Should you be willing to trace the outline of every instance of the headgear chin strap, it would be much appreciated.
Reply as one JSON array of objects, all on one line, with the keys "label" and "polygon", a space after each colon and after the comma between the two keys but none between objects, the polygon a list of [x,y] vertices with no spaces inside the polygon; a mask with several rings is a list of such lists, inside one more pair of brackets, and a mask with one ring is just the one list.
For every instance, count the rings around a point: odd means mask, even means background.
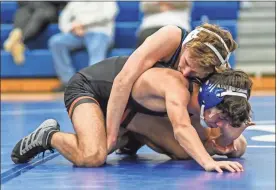
[{"label": "headgear chin strap", "polygon": [[[204,83],[203,83],[199,90],[198,99],[199,104],[201,108],[200,113],[200,118],[201,124],[204,122],[204,111],[211,108],[216,106],[223,101],[224,97],[224,96],[228,95],[233,96],[239,96],[247,99],[247,90],[242,89],[229,86],[225,87],[218,84],[214,84],[209,82],[209,80],[208,80]],[[202,125],[204,127],[206,127],[206,125]]]},{"label": "headgear chin strap", "polygon": [[221,42],[224,46],[228,54],[227,55],[225,59],[222,56],[216,48],[211,44],[207,42],[203,43],[207,46],[215,53],[219,60],[220,60],[221,64],[219,67],[220,68],[224,68],[228,67],[231,68],[228,62],[228,61],[230,57],[231,53],[228,48],[224,40],[217,34],[216,33],[202,27],[199,27],[189,33],[185,39],[182,45],[184,45],[194,39],[198,37],[198,33],[202,32],[200,31],[204,31],[206,32],[216,36]]}]

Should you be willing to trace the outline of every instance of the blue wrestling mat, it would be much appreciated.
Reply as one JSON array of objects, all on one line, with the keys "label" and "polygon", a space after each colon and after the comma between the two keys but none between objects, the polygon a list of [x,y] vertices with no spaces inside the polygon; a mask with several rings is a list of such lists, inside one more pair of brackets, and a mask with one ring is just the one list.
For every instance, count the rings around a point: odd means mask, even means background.
[{"label": "blue wrestling mat", "polygon": [[[71,163],[56,152],[54,154],[46,153],[44,158],[38,157],[28,164],[14,165],[10,158],[10,154],[13,147],[18,140],[32,131],[44,120],[48,118],[53,118],[58,120],[61,126],[62,131],[73,132],[72,126],[65,109],[62,100],[26,102],[13,102],[1,101],[1,186],[3,190],[42,189],[104,189],[111,190],[115,189],[126,190],[139,189],[146,190],[150,189],[167,190],[173,190],[177,189],[188,190],[222,190],[230,189],[235,190],[239,189],[248,190],[271,190],[275,189],[275,149],[275,96],[260,96],[251,98],[252,107],[255,121],[257,125],[247,129],[244,133],[248,142],[248,146],[247,151],[243,157],[236,160],[244,166],[245,171],[240,173],[230,173],[226,172],[221,174],[214,172],[206,172],[194,161],[172,161],[166,156],[158,154],[147,148],[142,148],[139,152],[137,157],[132,157],[120,156],[113,154],[109,156],[105,166],[98,168],[79,168],[73,167]],[[216,157],[217,159],[226,159],[223,157]]]}]

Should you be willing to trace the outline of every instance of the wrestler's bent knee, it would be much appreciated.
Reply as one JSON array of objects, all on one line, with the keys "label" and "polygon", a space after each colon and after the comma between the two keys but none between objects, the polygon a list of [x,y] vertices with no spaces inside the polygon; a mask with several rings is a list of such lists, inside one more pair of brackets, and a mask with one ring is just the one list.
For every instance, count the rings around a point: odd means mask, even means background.
[{"label": "wrestler's bent knee", "polygon": [[105,162],[107,157],[107,153],[103,151],[95,151],[95,152],[87,154],[82,154],[82,156],[79,156],[79,157],[76,162],[75,165],[79,167],[99,167],[103,165],[104,165]]}]

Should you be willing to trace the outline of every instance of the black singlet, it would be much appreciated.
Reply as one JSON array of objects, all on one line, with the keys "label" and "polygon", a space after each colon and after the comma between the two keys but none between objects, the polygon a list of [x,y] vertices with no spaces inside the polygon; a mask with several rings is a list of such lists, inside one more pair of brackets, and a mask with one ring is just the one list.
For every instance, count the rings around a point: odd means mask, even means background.
[{"label": "black singlet", "polygon": [[[78,72],[85,77],[92,90],[97,98],[104,113],[106,116],[106,109],[109,97],[111,92],[112,86],[114,80],[117,75],[122,69],[129,57],[127,56],[122,56],[118,57],[114,57],[108,58],[98,63],[83,69]],[[144,113],[149,115],[160,116],[167,116],[166,112],[156,112],[148,109],[142,106],[138,103],[130,96],[127,106],[128,109],[129,107],[132,111],[126,119],[126,122],[136,114],[134,113]],[[182,35],[180,43],[174,54],[171,59],[167,62],[158,62],[152,67],[158,67],[169,68],[174,69],[174,65],[178,58],[181,51],[182,44],[187,34],[186,30],[182,30]],[[189,80],[189,92],[193,92],[192,85],[193,80]]]}]

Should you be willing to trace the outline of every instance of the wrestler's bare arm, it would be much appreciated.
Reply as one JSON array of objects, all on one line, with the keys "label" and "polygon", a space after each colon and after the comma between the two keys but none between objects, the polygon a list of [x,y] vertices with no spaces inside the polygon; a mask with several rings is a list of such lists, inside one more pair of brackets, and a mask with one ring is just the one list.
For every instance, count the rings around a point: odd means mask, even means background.
[{"label": "wrestler's bare arm", "polygon": [[184,81],[180,78],[177,77],[173,78],[167,82],[172,84],[166,84],[167,88],[165,92],[165,99],[168,116],[172,124],[174,135],[176,139],[179,143],[191,157],[195,159],[201,166],[205,168],[205,165],[210,162],[215,162],[205,149],[195,129],[191,124],[190,119],[187,108],[189,102],[190,96],[189,92]]},{"label": "wrestler's bare arm", "polygon": [[156,62],[165,58],[171,55],[178,46],[180,42],[179,36],[181,36],[181,30],[174,26],[168,26],[162,28],[154,34],[147,38],[145,42],[130,56],[120,73],[116,77],[113,84],[110,97],[108,102],[107,111],[107,117],[106,121],[107,129],[107,144],[109,151],[113,145],[114,146],[118,132],[121,118],[127,103],[132,87],[134,83],[141,74],[153,66]]},{"label": "wrestler's bare arm", "polygon": [[172,77],[167,80],[167,87],[165,90],[165,95],[166,107],[168,115],[173,127],[174,135],[176,139],[179,143],[191,157],[197,161],[206,171],[211,171],[215,170],[219,172],[223,172],[222,169],[228,170],[232,172],[238,171],[242,171],[243,169],[242,165],[238,162],[226,161],[214,161],[212,157],[208,153],[202,143],[196,131],[192,125],[191,125],[187,107],[189,100],[190,95],[188,90],[185,86],[185,79],[181,77]]}]

